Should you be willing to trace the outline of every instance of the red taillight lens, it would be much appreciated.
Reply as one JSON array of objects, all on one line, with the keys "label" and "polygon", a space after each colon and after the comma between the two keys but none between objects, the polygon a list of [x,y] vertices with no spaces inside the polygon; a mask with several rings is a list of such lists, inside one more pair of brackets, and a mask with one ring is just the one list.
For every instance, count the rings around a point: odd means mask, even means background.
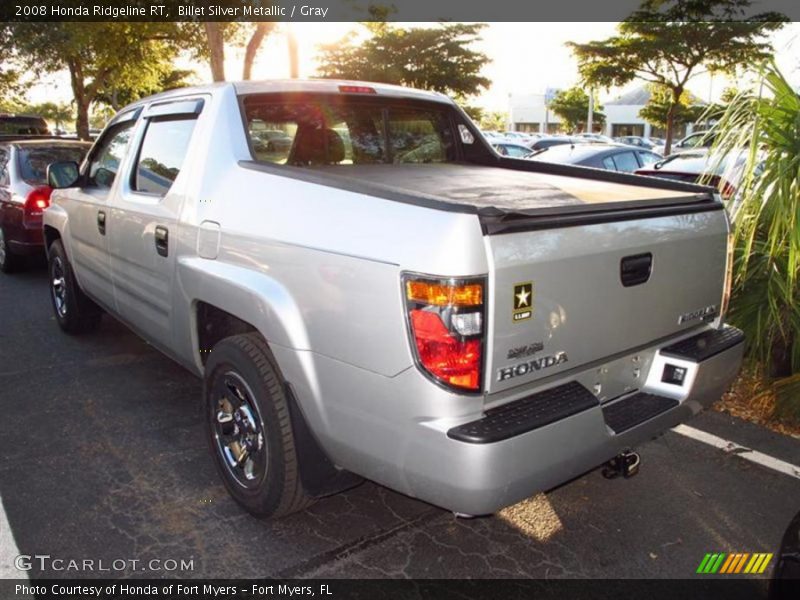
[{"label": "red taillight lens", "polygon": [[455,388],[476,392],[481,390],[482,359],[484,331],[483,318],[484,281],[467,281],[419,279],[414,278],[405,280],[405,287],[409,325],[416,356],[420,367],[439,382]]},{"label": "red taillight lens", "polygon": [[34,227],[41,224],[43,212],[50,204],[50,197],[53,190],[48,186],[40,186],[31,190],[26,198],[23,215],[23,224],[27,227]]}]

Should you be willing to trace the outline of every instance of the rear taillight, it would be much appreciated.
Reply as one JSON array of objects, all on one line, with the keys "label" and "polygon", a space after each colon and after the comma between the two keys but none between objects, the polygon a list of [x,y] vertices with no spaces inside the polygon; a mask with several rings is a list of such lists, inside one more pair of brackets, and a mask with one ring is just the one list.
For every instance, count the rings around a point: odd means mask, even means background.
[{"label": "rear taillight", "polygon": [[414,353],[419,367],[437,382],[456,389],[477,392],[481,391],[485,324],[484,300],[485,292],[485,280],[436,279],[409,275],[405,277],[403,289]]},{"label": "rear taillight", "polygon": [[24,204],[23,217],[23,223],[25,227],[37,227],[41,225],[44,210],[50,205],[50,198],[52,190],[49,186],[39,186],[31,190],[27,196]]}]

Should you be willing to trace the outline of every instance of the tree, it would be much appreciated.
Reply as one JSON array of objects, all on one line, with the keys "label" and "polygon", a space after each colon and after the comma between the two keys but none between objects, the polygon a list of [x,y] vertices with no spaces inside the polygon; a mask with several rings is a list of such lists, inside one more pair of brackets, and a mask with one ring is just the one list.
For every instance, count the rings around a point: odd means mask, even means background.
[{"label": "tree", "polygon": [[508,114],[500,111],[489,111],[482,114],[479,120],[480,128],[485,131],[502,131],[507,129],[508,121]]},{"label": "tree", "polygon": [[771,45],[764,39],[767,34],[780,28],[787,19],[778,13],[764,13],[752,16],[746,14],[752,0],[645,0],[639,9],[618,26],[618,34],[607,39],[583,44],[569,42],[577,61],[584,84],[600,87],[622,86],[637,78],[660,85],[670,91],[671,96],[666,118],[665,153],[670,153],[676,111],[688,82],[703,69],[714,72],[734,73],[738,66],[751,64],[771,55]]},{"label": "tree", "polygon": [[76,127],[80,139],[89,139],[89,119],[90,107],[102,94],[119,87],[134,89],[151,88],[178,52],[174,43],[175,23],[85,22],[15,22],[0,23],[0,42],[4,42],[0,50],[11,56],[10,60],[37,75],[68,69],[77,114]]},{"label": "tree", "polygon": [[253,64],[264,39],[276,29],[276,23],[269,22],[244,23],[240,22],[187,22],[178,24],[179,40],[183,48],[190,51],[193,58],[209,62],[213,82],[226,81],[225,62],[226,46],[245,46],[243,63],[242,78],[246,80],[251,78]]},{"label": "tree", "polygon": [[673,127],[683,124],[697,122],[703,114],[707,107],[693,102],[693,97],[688,91],[684,92],[673,107],[672,91],[656,84],[650,84],[650,97],[647,103],[638,113],[640,117],[655,127],[662,129],[667,129],[670,109],[672,109],[672,123]]},{"label": "tree", "polygon": [[774,381],[778,412],[800,424],[800,229],[797,218],[800,184],[800,96],[772,62],[759,69],[760,85],[756,92],[744,91],[731,100],[717,126],[718,133],[711,155],[719,157],[711,170],[718,170],[725,156],[741,156],[745,158],[738,180],[738,192],[728,211],[734,223],[734,266],[730,319],[746,332],[748,359],[761,375]]},{"label": "tree", "polygon": [[[578,86],[559,91],[550,103],[549,108],[555,115],[557,115],[566,126],[569,131],[577,131],[586,126],[589,108],[589,96],[583,88]],[[602,107],[595,99],[593,114],[593,122],[597,123],[601,123],[605,121],[605,116],[602,112]]]},{"label": "tree", "polygon": [[337,43],[321,46],[319,74],[326,78],[354,79],[402,85],[441,92],[460,98],[476,94],[490,85],[492,81],[481,75],[481,69],[490,61],[485,55],[472,49],[471,45],[480,39],[479,34],[485,24],[442,24],[428,28],[402,28],[386,23],[370,23],[366,28],[373,34],[359,45],[353,32]]},{"label": "tree", "polygon": [[49,121],[54,122],[57,129],[63,129],[62,125],[74,120],[75,116],[75,112],[72,106],[68,104],[51,102],[43,102],[45,103],[22,105],[18,112],[26,114],[41,116]]},{"label": "tree", "polygon": [[117,111],[124,106],[144,97],[165,91],[191,85],[189,78],[194,75],[194,71],[178,69],[174,69],[171,64],[163,64],[161,72],[151,79],[149,85],[137,84],[133,86],[122,84],[110,84],[98,94],[95,101],[106,105]]}]

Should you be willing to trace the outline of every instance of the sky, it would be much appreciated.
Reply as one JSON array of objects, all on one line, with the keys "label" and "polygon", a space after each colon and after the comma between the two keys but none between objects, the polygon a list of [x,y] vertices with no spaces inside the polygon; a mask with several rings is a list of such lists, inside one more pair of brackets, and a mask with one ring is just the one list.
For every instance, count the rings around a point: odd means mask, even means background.
[{"label": "sky", "polygon": [[[617,23],[608,22],[590,23],[571,22],[567,23],[489,23],[475,48],[485,53],[493,61],[484,68],[484,75],[493,81],[491,88],[476,99],[475,104],[489,110],[507,111],[510,93],[543,93],[546,88],[566,88],[578,83],[577,65],[565,43],[569,41],[581,42],[608,37],[614,33]],[[338,41],[349,31],[363,29],[357,23],[284,23],[280,31],[269,36],[264,42],[254,65],[253,79],[289,77],[286,27],[291,27],[298,42],[301,78],[315,76],[317,45]],[[778,64],[794,86],[800,86],[800,23],[791,23],[772,36]],[[51,100],[68,103],[72,97],[66,73],[59,73],[39,82],[28,96],[33,103]],[[723,77],[698,76],[688,86],[695,95],[704,100],[717,100],[724,89],[734,84]],[[243,49],[227,48],[226,71],[229,80],[239,79],[241,75]],[[210,80],[210,71],[206,63],[195,63],[182,59],[178,66],[196,70],[196,84]],[[600,92],[601,101],[610,100],[622,93],[623,88]],[[400,24],[400,26],[429,25],[433,24]]]}]

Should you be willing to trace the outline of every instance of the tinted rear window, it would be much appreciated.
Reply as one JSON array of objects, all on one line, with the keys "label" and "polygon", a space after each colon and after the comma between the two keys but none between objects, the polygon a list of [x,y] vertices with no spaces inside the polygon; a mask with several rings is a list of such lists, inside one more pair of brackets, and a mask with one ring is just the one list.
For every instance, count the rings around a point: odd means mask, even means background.
[{"label": "tinted rear window", "polygon": [[244,103],[247,131],[256,160],[276,164],[289,164],[294,166],[449,162],[455,160],[455,144],[447,108],[430,103],[406,103],[375,98],[365,100],[331,95],[289,97],[264,95],[247,97]]},{"label": "tinted rear window", "polygon": [[38,184],[46,182],[46,170],[48,165],[55,162],[72,162],[81,163],[89,148],[88,143],[86,147],[75,146],[47,147],[21,147],[18,151],[18,163],[22,179],[29,183]]}]

